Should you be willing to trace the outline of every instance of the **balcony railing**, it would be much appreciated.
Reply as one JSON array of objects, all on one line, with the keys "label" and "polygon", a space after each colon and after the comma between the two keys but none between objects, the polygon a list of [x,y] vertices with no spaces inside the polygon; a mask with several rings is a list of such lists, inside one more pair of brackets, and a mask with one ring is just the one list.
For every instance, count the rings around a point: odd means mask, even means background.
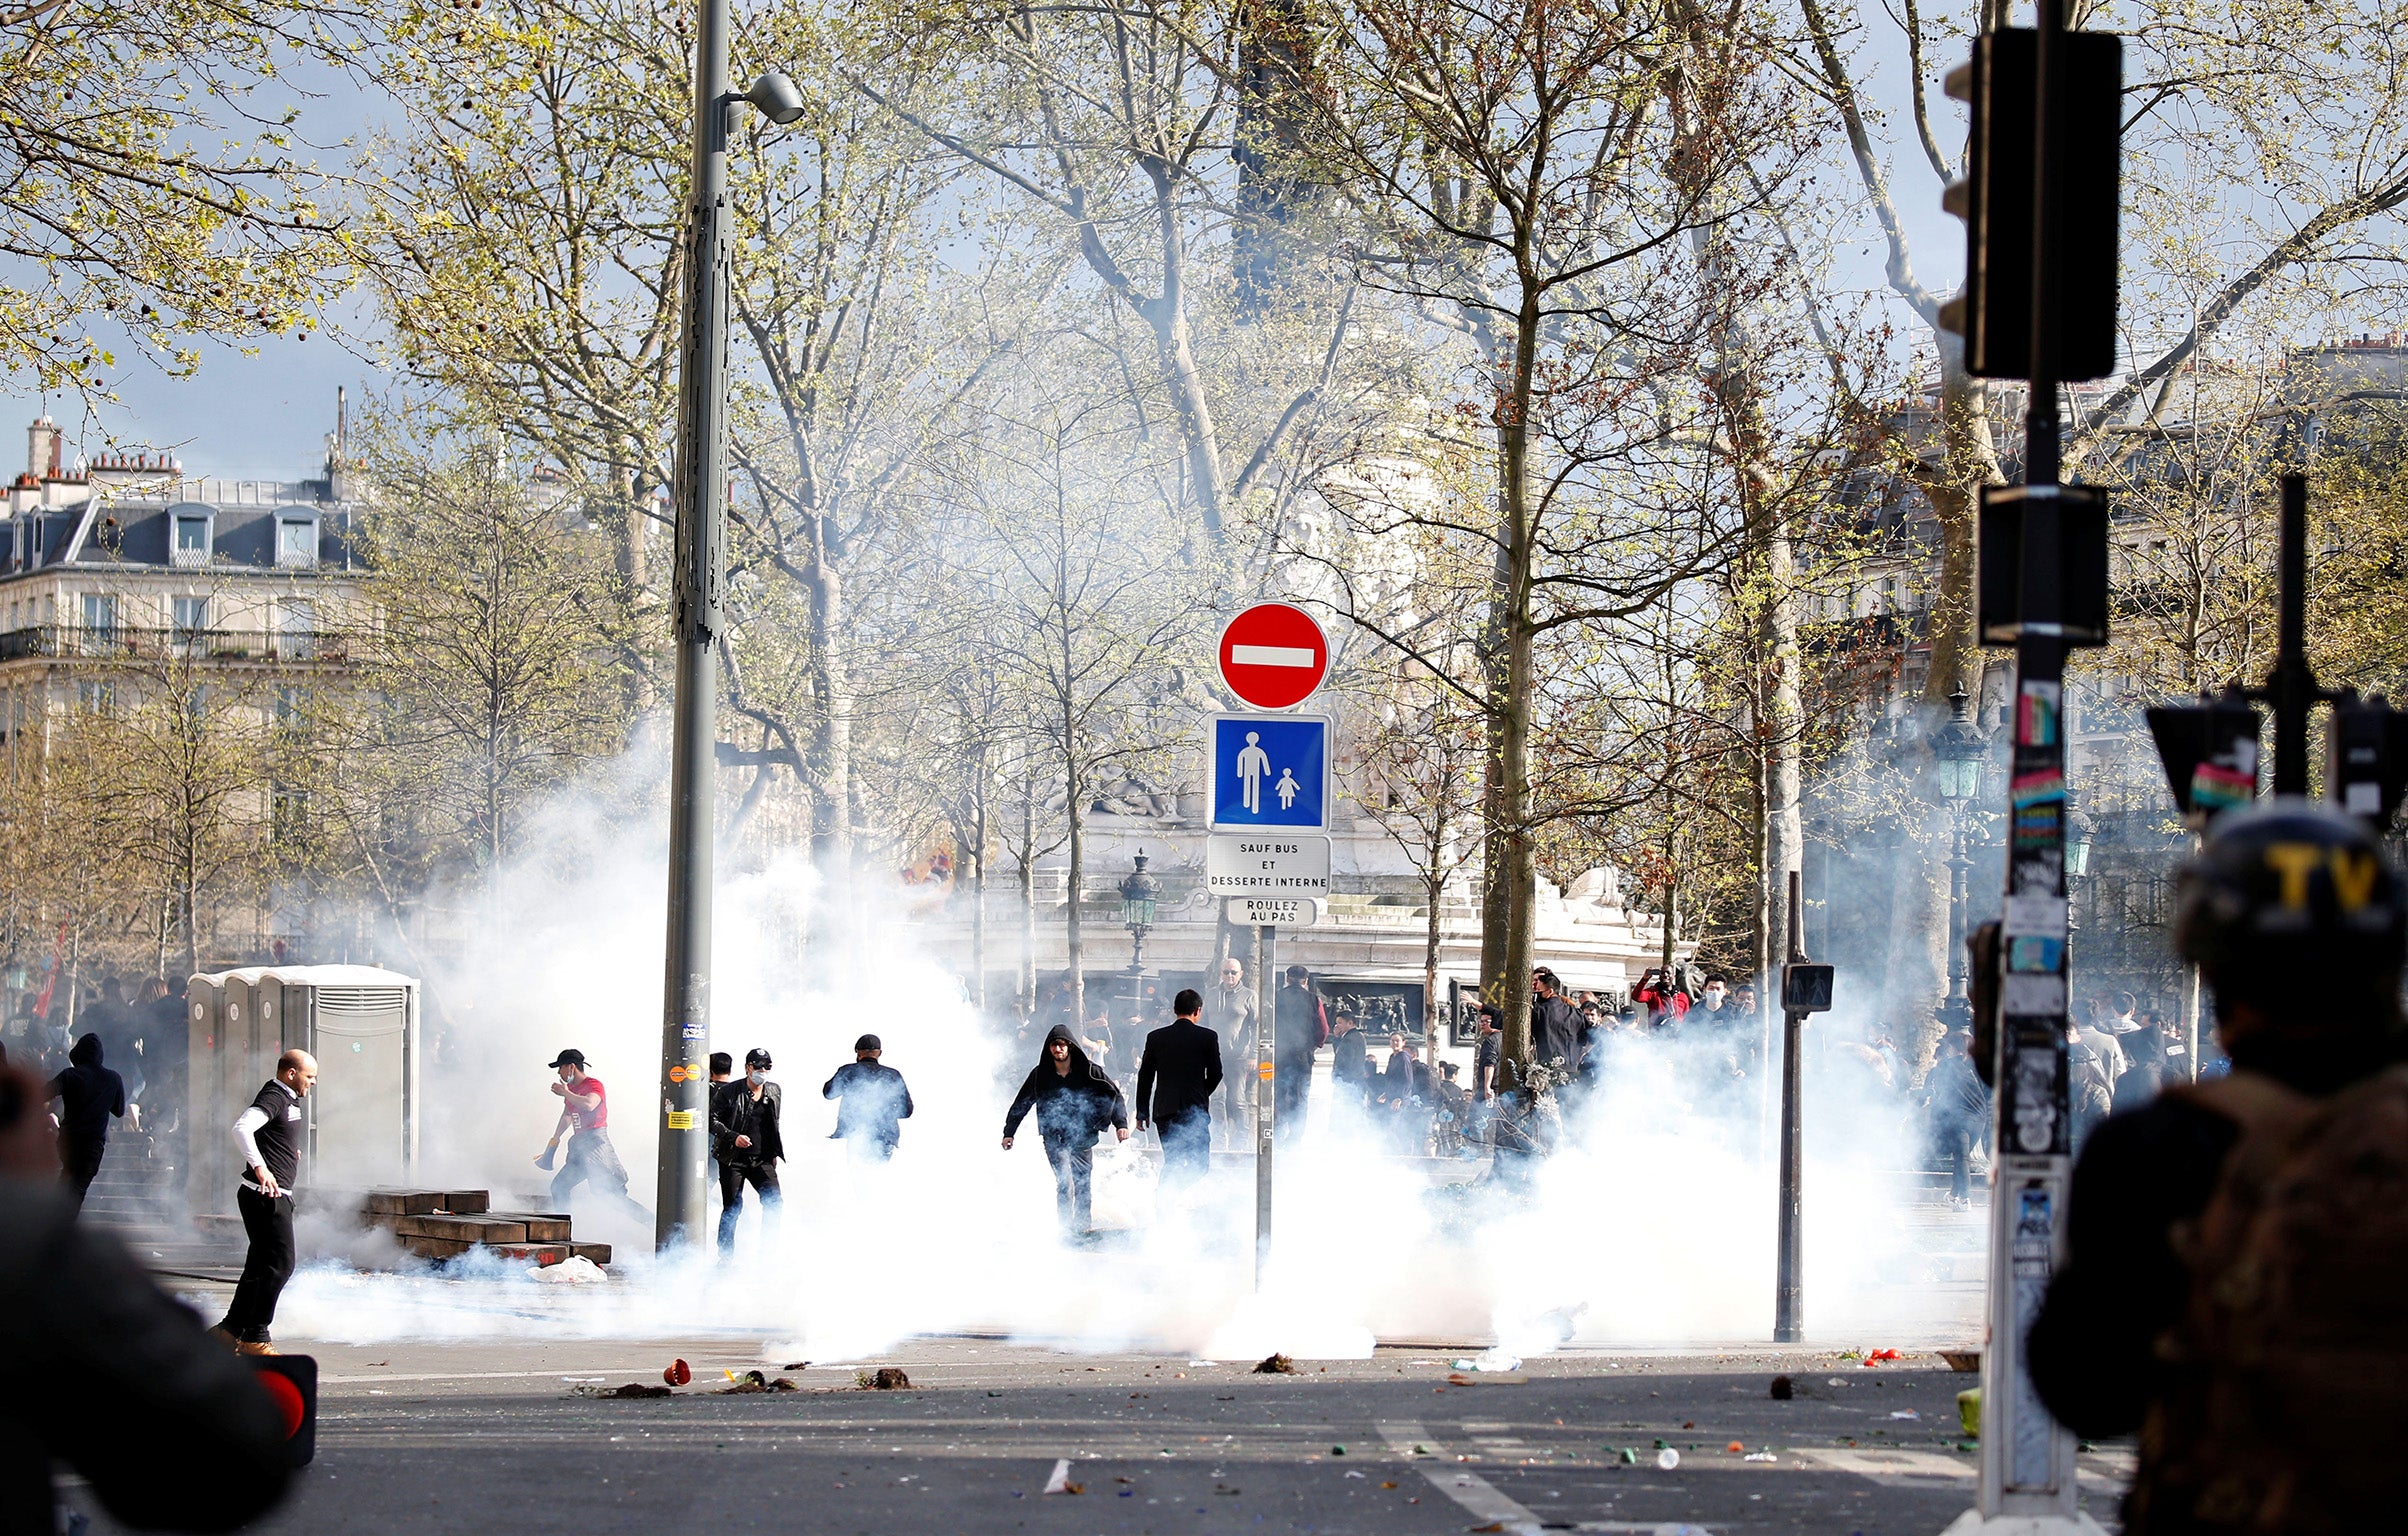
[{"label": "balcony railing", "polygon": [[349,636],[339,633],[281,634],[255,631],[117,626],[42,625],[0,632],[0,661],[33,658],[114,660],[171,659],[289,664],[347,664]]}]

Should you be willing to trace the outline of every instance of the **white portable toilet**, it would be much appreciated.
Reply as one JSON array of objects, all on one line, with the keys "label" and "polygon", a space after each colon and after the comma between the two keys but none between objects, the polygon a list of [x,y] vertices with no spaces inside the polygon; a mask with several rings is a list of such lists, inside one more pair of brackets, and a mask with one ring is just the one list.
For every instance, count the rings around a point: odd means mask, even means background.
[{"label": "white portable toilet", "polygon": [[231,1210],[239,1170],[229,1127],[274,1072],[277,1056],[293,1047],[308,1051],[320,1063],[317,1085],[304,1104],[306,1134],[300,1178],[303,1189],[344,1190],[407,1182],[415,1169],[419,1106],[419,983],[415,978],[375,967],[336,965],[251,968],[193,978],[187,996],[193,1028],[192,1207],[197,1212]]}]

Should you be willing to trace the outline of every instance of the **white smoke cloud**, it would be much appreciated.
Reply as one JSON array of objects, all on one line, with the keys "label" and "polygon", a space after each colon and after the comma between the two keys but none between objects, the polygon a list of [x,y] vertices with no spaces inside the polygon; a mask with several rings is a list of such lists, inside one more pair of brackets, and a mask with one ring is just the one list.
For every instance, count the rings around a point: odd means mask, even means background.
[{"label": "white smoke cloud", "polygon": [[[1222,1170],[1197,1189],[1165,1195],[1129,1145],[1097,1150],[1098,1224],[1131,1229],[1091,1250],[1058,1241],[1051,1177],[1035,1134],[999,1148],[1003,1110],[1030,1061],[985,1027],[895,901],[816,913],[817,882],[798,854],[723,873],[718,887],[712,1049],[769,1048],[786,1095],[785,1211],[774,1244],[748,1209],[732,1265],[707,1252],[656,1262],[648,1228],[582,1191],[572,1204],[578,1237],[616,1245],[609,1286],[542,1286],[500,1263],[444,1274],[400,1260],[370,1273],[350,1267],[383,1252],[371,1241],[304,1270],[287,1292],[278,1325],[293,1335],[342,1340],[507,1336],[540,1318],[548,1332],[620,1338],[750,1335],[768,1359],[862,1360],[915,1335],[986,1331],[1084,1351],[1141,1348],[1225,1358],[1362,1356],[1379,1340],[1496,1340],[1515,1354],[1597,1344],[1744,1343],[1770,1337],[1775,1199],[1757,1084],[1718,1082],[1707,1043],[1636,1043],[1573,1118],[1568,1146],[1539,1169],[1527,1192],[1433,1193],[1424,1163],[1393,1159],[1317,1105],[1304,1137],[1277,1154],[1277,1240],[1260,1295],[1254,1291],[1252,1171]],[[639,814],[658,763],[638,754],[548,814],[529,855],[505,871],[459,960],[425,979],[446,1034],[425,1078],[420,1185],[492,1190],[498,1208],[552,1208],[534,1157],[557,1114],[546,1064],[562,1046],[581,1048],[611,1091],[611,1132],[641,1204],[651,1207],[665,860],[658,815]],[[1977,1336],[1979,1296],[1924,1293],[1903,1174],[1916,1152],[1894,1110],[1873,1113],[1825,1052],[1810,1054],[1807,1295],[1809,1336],[1847,1342],[1958,1341]],[[892,1164],[857,1167],[828,1135],[836,1109],[818,1091],[862,1032],[877,1032],[917,1101]],[[799,939],[814,918],[836,929],[807,950]]]}]

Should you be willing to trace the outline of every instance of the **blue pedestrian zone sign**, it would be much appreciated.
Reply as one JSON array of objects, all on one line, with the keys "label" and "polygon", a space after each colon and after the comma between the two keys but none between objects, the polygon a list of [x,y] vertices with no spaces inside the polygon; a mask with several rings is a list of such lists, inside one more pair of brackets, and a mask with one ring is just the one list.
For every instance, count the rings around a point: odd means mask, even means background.
[{"label": "blue pedestrian zone sign", "polygon": [[1216,715],[1210,720],[1210,825],[1215,828],[1271,827],[1320,830],[1326,827],[1330,782],[1330,722],[1326,717],[1274,715]]}]

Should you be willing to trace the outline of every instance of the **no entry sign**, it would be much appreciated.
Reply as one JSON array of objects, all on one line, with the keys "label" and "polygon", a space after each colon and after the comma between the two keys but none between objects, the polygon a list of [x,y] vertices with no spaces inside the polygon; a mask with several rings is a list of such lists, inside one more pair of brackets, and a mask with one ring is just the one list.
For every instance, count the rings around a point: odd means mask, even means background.
[{"label": "no entry sign", "polygon": [[1312,696],[1326,680],[1329,668],[1329,645],[1322,629],[1310,614],[1290,604],[1273,602],[1253,605],[1232,618],[1221,633],[1216,657],[1220,675],[1231,694],[1257,709],[1280,710],[1294,707]]}]

